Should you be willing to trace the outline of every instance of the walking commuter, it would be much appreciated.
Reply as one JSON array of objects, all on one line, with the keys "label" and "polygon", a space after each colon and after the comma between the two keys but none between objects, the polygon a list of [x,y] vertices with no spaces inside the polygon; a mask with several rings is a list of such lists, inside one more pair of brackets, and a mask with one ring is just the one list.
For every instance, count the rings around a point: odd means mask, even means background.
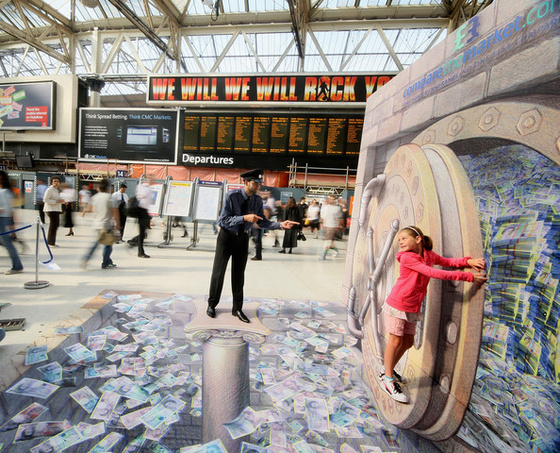
[{"label": "walking commuter", "polygon": [[308,208],[307,213],[307,217],[308,225],[311,229],[311,233],[315,233],[314,236],[316,240],[319,234],[320,226],[320,214],[321,210],[318,202],[314,199],[311,204]]},{"label": "walking commuter", "polygon": [[297,247],[297,236],[300,229],[301,229],[302,223],[301,211],[300,208],[296,202],[295,198],[290,197],[285,207],[284,212],[284,220],[288,220],[296,224],[300,225],[298,228],[294,228],[285,230],[283,239],[282,248],[278,253],[287,253],[291,254],[293,248]]},{"label": "walking commuter", "polygon": [[0,171],[0,239],[8,251],[12,264],[11,269],[5,272],[6,275],[21,273],[23,270],[23,266],[18,253],[12,241],[11,234],[6,232],[10,231],[10,227],[14,224],[13,215],[13,195],[10,184],[8,174],[4,171]]},{"label": "walking commuter", "polygon": [[[97,232],[97,236],[95,241],[89,249],[84,258],[82,264],[84,269],[98,246],[102,231],[111,233],[115,230],[120,232],[120,223],[118,207],[116,200],[108,193],[109,187],[109,183],[107,179],[103,179],[99,185],[99,191],[91,198],[89,208],[94,214],[93,227]],[[111,256],[113,249],[112,244],[108,243],[103,243],[103,257],[101,267],[104,269],[110,269],[117,266],[112,260]]]},{"label": "walking commuter", "polygon": [[138,257],[143,258],[150,258],[150,256],[145,253],[144,246],[144,242],[147,231],[150,227],[151,219],[148,210],[153,202],[153,191],[150,187],[152,183],[152,179],[149,179],[138,185],[136,189],[136,196],[138,200],[138,215],[139,235],[127,242],[131,245],[137,243],[138,251]]},{"label": "walking commuter", "polygon": [[47,242],[49,246],[57,247],[56,240],[57,231],[60,221],[60,215],[62,211],[62,204],[64,201],[60,195],[59,188],[61,181],[58,176],[51,177],[51,184],[45,192],[44,199],[44,210],[49,218],[49,225],[47,237]]},{"label": "walking commuter", "polygon": [[338,253],[338,249],[335,245],[336,234],[343,228],[342,211],[339,205],[336,206],[334,196],[331,195],[327,197],[325,204],[321,207],[321,222],[325,237],[325,247],[321,255],[321,259],[325,260],[329,250],[334,250],[336,258]]},{"label": "walking commuter", "polygon": [[44,194],[47,189],[46,183],[42,180],[38,178],[36,189],[36,208],[39,212],[39,216],[42,223],[45,224],[44,203]]},{"label": "walking commuter", "polygon": [[113,193],[112,197],[115,201],[118,207],[120,227],[120,243],[124,236],[124,230],[126,222],[127,216],[126,212],[126,208],[129,198],[126,193],[127,185],[124,183],[120,183],[118,191]]},{"label": "walking commuter", "polygon": [[74,189],[72,189],[67,183],[63,183],[60,185],[61,191],[60,196],[64,201],[63,207],[64,215],[64,222],[63,226],[70,229],[66,236],[74,236],[73,227],[74,227],[73,216],[75,197]]},{"label": "walking commuter", "polygon": [[86,211],[87,213],[89,209],[89,205],[91,198],[91,192],[88,185],[84,184],[78,194],[79,196],[80,209],[82,212],[82,218],[85,217]]}]

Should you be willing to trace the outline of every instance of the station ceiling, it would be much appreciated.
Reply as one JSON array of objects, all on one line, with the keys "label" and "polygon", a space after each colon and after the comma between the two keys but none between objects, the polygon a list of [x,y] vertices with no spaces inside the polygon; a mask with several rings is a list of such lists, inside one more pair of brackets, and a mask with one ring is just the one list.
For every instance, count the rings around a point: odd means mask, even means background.
[{"label": "station ceiling", "polygon": [[330,73],[395,74],[411,64],[460,25],[490,4],[493,0],[11,0],[0,0],[0,77],[46,76],[60,74],[75,74],[84,79],[98,79],[104,82],[101,98],[114,96],[125,106],[127,99],[146,97],[146,74],[215,74]]}]

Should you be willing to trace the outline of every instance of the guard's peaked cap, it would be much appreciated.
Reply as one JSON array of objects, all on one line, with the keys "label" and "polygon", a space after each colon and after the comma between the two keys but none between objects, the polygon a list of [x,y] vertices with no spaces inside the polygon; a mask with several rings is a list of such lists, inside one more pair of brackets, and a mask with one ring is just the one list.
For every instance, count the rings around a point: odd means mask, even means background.
[{"label": "guard's peaked cap", "polygon": [[243,173],[240,175],[243,179],[245,181],[254,181],[260,183],[264,182],[263,181],[263,171],[260,169],[255,169]]}]

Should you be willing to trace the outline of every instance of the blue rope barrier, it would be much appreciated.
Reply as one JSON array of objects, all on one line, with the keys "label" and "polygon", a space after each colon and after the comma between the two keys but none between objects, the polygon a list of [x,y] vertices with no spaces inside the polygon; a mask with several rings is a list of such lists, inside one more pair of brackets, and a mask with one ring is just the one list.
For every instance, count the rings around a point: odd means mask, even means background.
[{"label": "blue rope barrier", "polygon": [[3,235],[14,233],[31,227],[34,224],[31,224],[26,226],[12,230],[1,233],[0,232],[0,236]]},{"label": "blue rope barrier", "polygon": [[[53,261],[54,257],[47,241],[46,235],[43,226],[42,222],[41,225],[41,229],[46,247],[49,254],[49,259],[46,261],[39,261],[43,264],[47,264]],[[30,224],[26,226],[25,226],[12,230],[1,233],[0,232],[0,236],[17,232],[31,227],[34,224]]]},{"label": "blue rope barrier", "polygon": [[47,241],[46,235],[43,226],[42,222],[40,225],[43,237],[47,250],[49,253],[50,259],[46,261],[40,261],[43,265],[50,263],[52,260],[53,262],[54,257]]}]

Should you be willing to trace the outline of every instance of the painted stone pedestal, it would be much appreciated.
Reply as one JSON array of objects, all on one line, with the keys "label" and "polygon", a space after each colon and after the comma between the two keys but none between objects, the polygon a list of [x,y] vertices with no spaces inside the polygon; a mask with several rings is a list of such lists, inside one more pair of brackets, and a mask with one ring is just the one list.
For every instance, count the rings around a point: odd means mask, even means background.
[{"label": "painted stone pedestal", "polygon": [[202,392],[203,408],[203,444],[219,438],[229,452],[239,451],[240,445],[244,438],[233,439],[223,424],[236,418],[250,403],[249,351],[249,343],[264,343],[270,330],[260,323],[256,315],[257,303],[244,304],[244,312],[251,320],[250,324],[243,323],[231,315],[230,308],[217,309],[217,316],[213,319],[205,315],[206,303],[202,301],[196,301],[197,313],[195,317],[184,329],[189,339],[204,342],[202,374],[203,382]]}]

